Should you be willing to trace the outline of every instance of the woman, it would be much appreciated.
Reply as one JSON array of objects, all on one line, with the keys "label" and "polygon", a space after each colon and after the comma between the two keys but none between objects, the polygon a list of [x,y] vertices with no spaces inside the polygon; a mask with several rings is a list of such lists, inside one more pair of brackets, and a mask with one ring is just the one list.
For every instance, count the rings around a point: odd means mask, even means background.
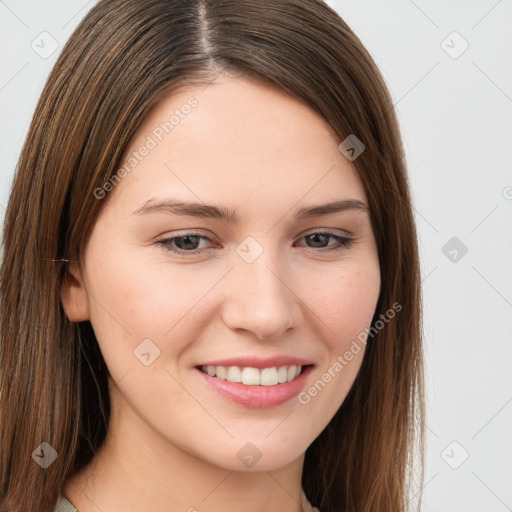
[{"label": "woman", "polygon": [[423,458],[423,382],[420,283],[416,234],[398,123],[384,81],[367,51],[343,20],[324,3],[314,0],[219,0],[213,1],[102,0],[91,10],[68,41],[45,86],[20,157],[5,220],[1,291],[1,511],[91,510],[236,510],[407,511],[415,441]]}]

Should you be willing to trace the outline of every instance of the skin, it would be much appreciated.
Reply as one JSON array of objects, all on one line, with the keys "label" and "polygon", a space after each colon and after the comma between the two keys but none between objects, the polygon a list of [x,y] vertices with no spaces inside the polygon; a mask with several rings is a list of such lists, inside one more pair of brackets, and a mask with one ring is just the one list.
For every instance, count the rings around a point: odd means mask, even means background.
[{"label": "skin", "polygon": [[[368,212],[354,209],[304,220],[295,219],[298,208],[345,199],[357,199],[367,204],[367,196],[353,164],[337,150],[341,141],[325,121],[309,108],[277,89],[240,78],[221,76],[208,87],[183,89],[162,99],[152,110],[125,150],[125,158],[142,146],[155,127],[194,96],[199,103],[107,196],[82,256],[81,265],[71,264],[71,278],[62,286],[61,301],[70,321],[90,320],[111,375],[110,386],[112,412],[107,439],[88,466],[68,480],[63,493],[82,512],[141,511],[186,511],[223,512],[272,510],[300,512],[301,479],[305,450],[328,424],[350,390],[362,362],[364,347],[307,405],[295,399],[273,408],[251,409],[227,401],[199,380],[194,367],[204,361],[247,355],[270,357],[286,354],[304,358],[315,364],[304,389],[316,382],[350,346],[359,333],[370,326],[380,291],[380,274],[376,244]],[[174,215],[162,212],[140,215],[132,214],[153,197],[196,201],[236,209],[241,221],[235,225],[216,219]],[[174,254],[157,242],[189,231],[209,238],[176,247],[200,253],[187,256]],[[317,230],[328,230],[338,235],[351,234],[355,240],[351,247],[328,251],[337,241],[328,237],[314,243],[309,236]],[[151,339],[161,354],[147,367],[133,353],[143,339]],[[250,264],[235,249],[248,237],[253,237],[264,251]],[[250,441],[263,456],[252,468],[244,467],[236,453]]]}]

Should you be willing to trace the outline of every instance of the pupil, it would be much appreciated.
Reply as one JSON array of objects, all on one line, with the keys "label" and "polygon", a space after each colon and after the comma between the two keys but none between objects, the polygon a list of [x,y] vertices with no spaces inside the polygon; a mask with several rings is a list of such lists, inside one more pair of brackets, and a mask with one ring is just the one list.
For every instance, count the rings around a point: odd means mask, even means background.
[{"label": "pupil", "polygon": [[[197,239],[200,237],[196,236],[192,236],[188,235],[190,236],[179,237],[176,241],[177,246],[178,244],[178,248],[185,250],[188,249],[195,249],[198,247],[192,247],[188,246],[187,242],[183,243],[183,241],[189,241],[195,239],[195,244],[193,240],[192,245],[198,245],[197,244]],[[182,246],[186,245],[185,246],[185,247]]]},{"label": "pupil", "polygon": [[[330,235],[322,234],[314,234],[309,236],[310,240],[312,240],[314,244],[316,243],[314,239],[315,239],[318,241],[319,238],[324,238],[324,241],[326,241],[325,238],[326,240],[329,236]],[[321,243],[320,241],[320,245],[322,245]]]}]

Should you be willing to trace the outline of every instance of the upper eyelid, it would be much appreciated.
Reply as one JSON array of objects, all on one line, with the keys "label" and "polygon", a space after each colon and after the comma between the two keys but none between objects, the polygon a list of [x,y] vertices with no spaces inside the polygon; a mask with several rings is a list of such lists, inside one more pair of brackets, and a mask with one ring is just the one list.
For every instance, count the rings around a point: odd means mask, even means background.
[{"label": "upper eyelid", "polygon": [[[311,235],[317,233],[324,233],[328,234],[332,233],[334,235],[350,238],[355,237],[355,234],[349,231],[336,228],[313,228],[310,230],[308,230],[297,236],[300,238]],[[196,231],[193,227],[189,229],[166,235],[160,240],[165,240],[184,237],[189,235],[202,237],[207,238],[214,241],[217,237],[206,234],[199,230]]]}]

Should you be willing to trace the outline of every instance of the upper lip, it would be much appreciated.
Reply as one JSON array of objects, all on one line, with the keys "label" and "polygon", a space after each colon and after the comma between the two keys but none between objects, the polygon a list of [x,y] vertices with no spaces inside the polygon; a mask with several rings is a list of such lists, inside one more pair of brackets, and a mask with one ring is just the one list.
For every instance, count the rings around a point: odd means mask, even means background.
[{"label": "upper lip", "polygon": [[222,366],[226,367],[230,366],[249,367],[260,369],[273,367],[290,366],[294,365],[303,366],[314,364],[310,361],[292,356],[283,355],[270,358],[262,358],[246,356],[247,357],[234,357],[226,359],[210,361],[202,363],[197,366]]}]

